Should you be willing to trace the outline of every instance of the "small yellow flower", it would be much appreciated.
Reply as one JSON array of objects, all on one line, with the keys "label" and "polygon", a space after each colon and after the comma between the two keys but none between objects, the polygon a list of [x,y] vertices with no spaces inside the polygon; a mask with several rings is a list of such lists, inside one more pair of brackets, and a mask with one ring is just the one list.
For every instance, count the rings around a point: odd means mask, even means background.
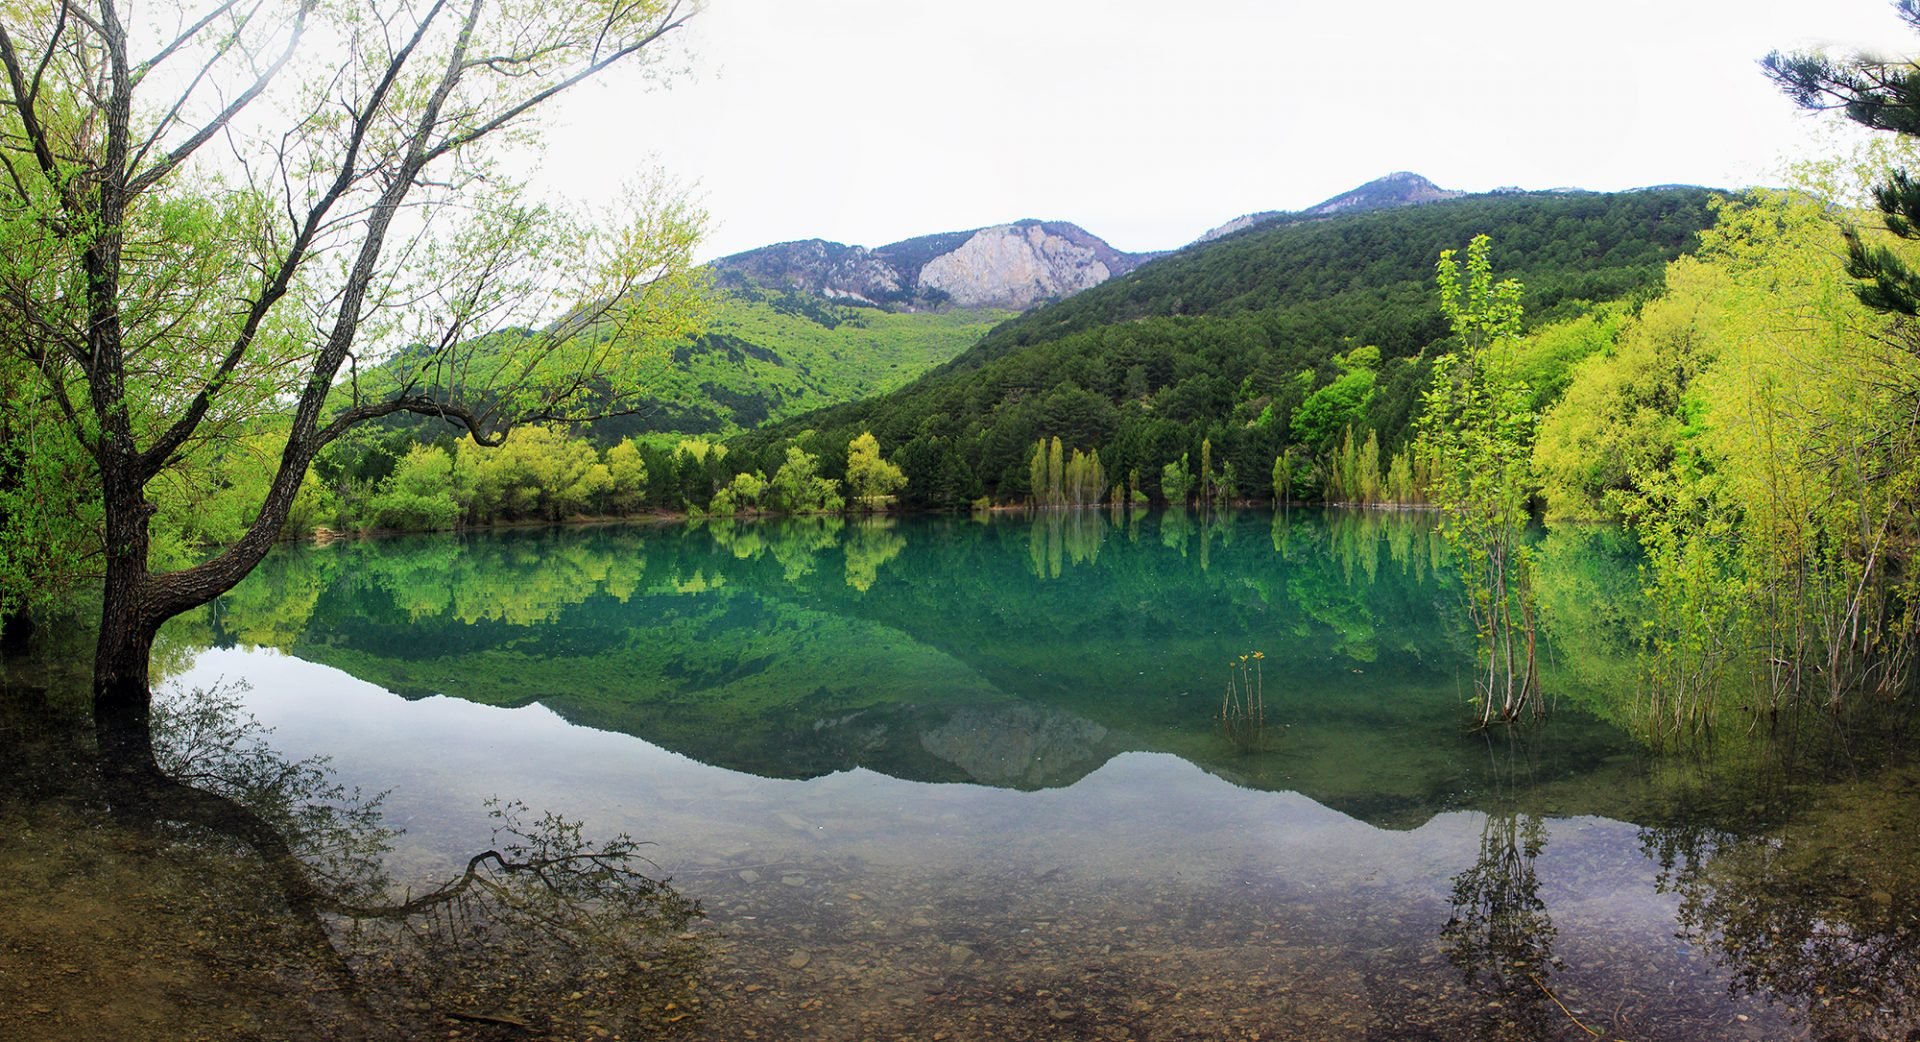
[{"label": "small yellow flower", "polygon": [[1264,653],[1256,650],[1252,657],[1256,660],[1264,660]]}]

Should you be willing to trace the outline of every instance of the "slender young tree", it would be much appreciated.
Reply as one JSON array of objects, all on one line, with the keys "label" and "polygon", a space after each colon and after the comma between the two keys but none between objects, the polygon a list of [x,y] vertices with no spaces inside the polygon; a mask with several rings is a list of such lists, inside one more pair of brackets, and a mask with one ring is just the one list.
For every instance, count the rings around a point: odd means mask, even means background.
[{"label": "slender young tree", "polygon": [[[497,168],[501,145],[530,139],[535,114],[562,94],[620,65],[648,66],[693,10],[677,0],[594,0],[551,6],[483,0],[346,0],[180,0],[136,7],[125,0],[54,0],[8,7],[0,31],[0,345],[34,381],[20,393],[44,406],[91,463],[102,516],[103,602],[92,689],[105,762],[134,777],[154,770],[147,730],[150,649],[160,624],[231,589],[260,561],[278,535],[314,455],[357,424],[402,412],[441,417],[493,445],[518,421],[575,419],[618,407],[639,373],[634,345],[685,330],[698,311],[690,254],[700,216],[667,192],[635,197],[633,219],[618,226],[579,220],[534,199]],[[208,442],[263,427],[276,433],[279,455],[246,533],[195,566],[164,573],[151,568],[152,486]],[[518,328],[488,353],[474,350],[483,333]],[[394,357],[376,378],[361,363]]]},{"label": "slender young tree", "polygon": [[1530,559],[1523,537],[1533,487],[1531,449],[1537,417],[1529,406],[1530,389],[1512,373],[1511,353],[1522,326],[1521,285],[1513,279],[1493,281],[1490,238],[1480,234],[1469,243],[1464,284],[1454,250],[1443,250],[1435,272],[1443,311],[1451,323],[1457,349],[1436,359],[1418,427],[1420,446],[1435,471],[1427,494],[1441,512],[1440,531],[1451,547],[1465,590],[1467,611],[1478,635],[1482,664],[1475,684],[1481,725],[1517,719],[1529,704],[1540,715]]}]

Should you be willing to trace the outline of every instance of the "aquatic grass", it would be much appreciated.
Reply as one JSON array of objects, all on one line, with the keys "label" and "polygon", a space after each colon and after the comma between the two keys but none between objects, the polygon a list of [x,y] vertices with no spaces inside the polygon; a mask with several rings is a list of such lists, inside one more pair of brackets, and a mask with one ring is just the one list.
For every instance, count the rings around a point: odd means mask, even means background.
[{"label": "aquatic grass", "polygon": [[1257,651],[1239,655],[1237,661],[1230,661],[1228,677],[1218,719],[1221,732],[1235,750],[1243,753],[1261,751],[1266,741],[1263,684],[1263,652]]}]

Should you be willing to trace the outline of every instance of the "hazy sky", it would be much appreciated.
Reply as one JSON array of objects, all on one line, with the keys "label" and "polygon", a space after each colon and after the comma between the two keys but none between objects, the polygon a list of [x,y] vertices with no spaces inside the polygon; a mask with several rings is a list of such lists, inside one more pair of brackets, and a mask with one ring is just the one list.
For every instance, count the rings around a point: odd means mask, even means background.
[{"label": "hazy sky", "polygon": [[1171,249],[1246,211],[1301,208],[1393,170],[1414,170],[1444,187],[1478,191],[1506,185],[1611,190],[1672,182],[1730,186],[1772,182],[1780,159],[1804,150],[1810,124],[1761,76],[1755,61],[1773,48],[1920,50],[1883,0],[1619,0],[1599,5],[1546,0],[1375,0],[1359,3],[1234,0],[712,0],[687,31],[690,72],[649,90],[634,76],[595,86],[568,102],[545,156],[545,176],[568,191],[591,196],[652,165],[694,186],[715,219],[703,257],[812,236],[873,247],[910,236],[1033,217],[1074,221],[1125,250]]}]

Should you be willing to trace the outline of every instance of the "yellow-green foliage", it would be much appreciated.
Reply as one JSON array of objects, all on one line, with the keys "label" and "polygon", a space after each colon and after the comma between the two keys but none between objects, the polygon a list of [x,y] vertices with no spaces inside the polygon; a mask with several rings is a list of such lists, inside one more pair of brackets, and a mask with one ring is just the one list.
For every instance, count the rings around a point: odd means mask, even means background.
[{"label": "yellow-green foliage", "polygon": [[[716,421],[724,433],[893,390],[964,351],[997,324],[1013,316],[1014,312],[957,310],[946,312],[889,313],[872,308],[843,307],[815,302],[808,315],[780,307],[779,302],[720,291],[714,294],[705,336],[686,343],[655,364],[647,382],[648,393],[669,406]],[[830,314],[837,320],[823,324],[818,314]]]},{"label": "yellow-green foliage", "polygon": [[1190,469],[1188,454],[1183,452],[1178,460],[1167,464],[1161,470],[1161,486],[1163,497],[1168,504],[1174,506],[1183,506],[1187,503],[1194,485],[1195,478]]},{"label": "yellow-green foliage", "polygon": [[454,474],[456,498],[466,505],[469,520],[478,523],[519,519],[560,519],[592,510],[617,486],[612,473],[587,440],[569,437],[560,427],[530,426],[514,430],[503,445],[488,449],[463,440],[456,451]]},{"label": "yellow-green foliage", "polygon": [[1210,439],[1203,438],[1201,447],[1200,468],[1196,476],[1199,491],[1203,501],[1208,500],[1212,494],[1213,478],[1212,455],[1212,443]]},{"label": "yellow-green foliage", "polygon": [[817,470],[818,458],[796,446],[789,446],[783,463],[770,481],[766,494],[769,507],[775,511],[793,514],[837,512],[845,505],[840,492],[840,481],[819,476]]},{"label": "yellow-green foliage", "polygon": [[1425,503],[1425,490],[1431,478],[1428,459],[1409,449],[1404,449],[1392,456],[1386,479],[1386,496],[1389,503],[1404,506]]},{"label": "yellow-green foliage", "polygon": [[1562,396],[1571,380],[1576,365],[1586,358],[1611,350],[1629,321],[1629,312],[1624,306],[1616,303],[1601,306],[1586,314],[1534,330],[1515,345],[1512,363],[1513,375],[1532,390],[1532,407],[1537,410],[1546,408]]},{"label": "yellow-green foliage", "polygon": [[1419,450],[1431,460],[1434,473],[1427,492],[1441,511],[1441,530],[1454,554],[1485,663],[1476,684],[1482,723],[1514,719],[1531,702],[1538,712],[1535,633],[1531,593],[1531,566],[1521,532],[1528,520],[1527,502],[1533,490],[1532,443],[1537,420],[1528,386],[1515,373],[1522,328],[1521,286],[1512,278],[1494,282],[1489,237],[1480,234],[1469,244],[1464,273],[1452,250],[1442,252],[1436,271],[1442,306],[1454,332],[1458,350],[1436,359],[1419,426]]},{"label": "yellow-green foliage", "polygon": [[442,447],[429,445],[414,445],[397,464],[392,474],[368,505],[370,520],[375,527],[420,531],[452,529],[462,513],[453,496],[453,459]]},{"label": "yellow-green foliage", "polygon": [[878,440],[869,432],[864,432],[849,442],[846,484],[851,502],[862,509],[875,510],[885,506],[898,491],[906,486],[907,479],[900,467],[882,458]]},{"label": "yellow-green foliage", "polygon": [[1075,447],[1068,458],[1060,438],[1042,438],[1037,441],[1029,465],[1032,501],[1036,507],[1081,507],[1098,504],[1108,496],[1107,476],[1097,450],[1090,452]]},{"label": "yellow-green foliage", "polygon": [[[1433,478],[1429,457],[1409,447],[1393,454],[1383,470],[1378,434],[1369,428],[1364,441],[1357,441],[1355,429],[1348,428],[1340,444],[1325,461],[1324,499],[1330,504],[1415,506],[1426,502],[1425,490]],[[1286,460],[1284,456],[1275,460],[1275,488],[1282,489]]]},{"label": "yellow-green foliage", "polygon": [[757,509],[768,487],[768,482],[763,472],[738,472],[727,486],[715,493],[707,512],[712,515],[726,516]]},{"label": "yellow-green foliage", "polygon": [[648,476],[646,465],[637,446],[631,439],[624,439],[607,450],[606,463],[611,483],[610,504],[616,512],[632,512],[640,507],[645,495]]},{"label": "yellow-green foliage", "polygon": [[710,441],[703,436],[679,439],[674,448],[675,454],[689,457],[697,463],[705,464],[710,457],[716,462],[724,459],[728,450],[725,444]]},{"label": "yellow-green foliage", "polygon": [[1065,503],[1074,506],[1097,505],[1106,495],[1106,475],[1097,450],[1085,452],[1076,446],[1070,460],[1065,464],[1062,492]]},{"label": "yellow-green foliage", "polygon": [[1620,330],[1611,345],[1583,359],[1573,370],[1565,392],[1544,416],[1536,439],[1535,458],[1549,517],[1573,518],[1619,517],[1619,496],[1633,487],[1635,477],[1667,466],[1683,424],[1682,408],[1699,373],[1710,363],[1723,344],[1740,336],[1733,324],[1743,320],[1723,271],[1689,256],[1668,266],[1666,295],[1644,306],[1639,316]]},{"label": "yellow-green foliage", "polygon": [[1324,497],[1328,502],[1365,505],[1382,502],[1385,497],[1379,458],[1378,435],[1370,429],[1363,443],[1356,443],[1354,429],[1348,426],[1339,447],[1330,456]]},{"label": "yellow-green foliage", "polygon": [[1911,597],[1901,592],[1920,493],[1920,431],[1915,431],[1920,367],[1892,321],[1858,303],[1834,212],[1801,195],[1760,193],[1725,206],[1697,256],[1670,265],[1667,292],[1622,331],[1614,350],[1585,360],[1543,426],[1537,457],[1555,515],[1614,514],[1632,519],[1649,556],[1650,625],[1657,658],[1650,675],[1662,727],[1687,726],[1711,715],[1711,698],[1722,676],[1753,669],[1766,698],[1790,697],[1816,681],[1830,702],[1855,689],[1889,683],[1882,655],[1911,641]]}]

